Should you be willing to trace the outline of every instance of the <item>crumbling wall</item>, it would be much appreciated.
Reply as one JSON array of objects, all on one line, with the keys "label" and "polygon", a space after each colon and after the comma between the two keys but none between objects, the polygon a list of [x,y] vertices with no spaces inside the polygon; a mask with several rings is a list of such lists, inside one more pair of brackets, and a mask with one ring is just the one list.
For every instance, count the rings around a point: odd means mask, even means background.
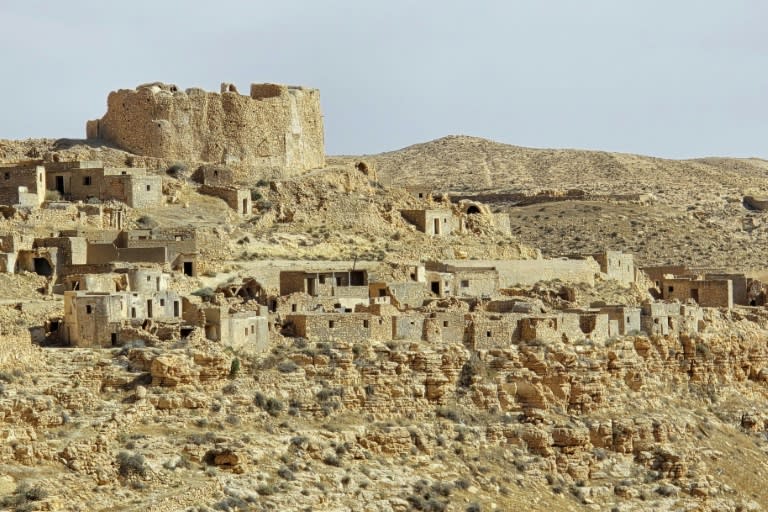
[{"label": "crumbling wall", "polygon": [[294,174],[305,170],[324,166],[324,137],[319,95],[317,89],[270,84],[252,84],[250,96],[240,94],[224,83],[221,93],[207,92],[196,87],[183,91],[172,84],[152,83],[139,86],[135,89],[123,89],[109,93],[107,112],[100,120],[89,121],[86,126],[86,137],[107,141],[135,154],[173,160],[212,162],[244,167],[279,169],[287,174]]}]

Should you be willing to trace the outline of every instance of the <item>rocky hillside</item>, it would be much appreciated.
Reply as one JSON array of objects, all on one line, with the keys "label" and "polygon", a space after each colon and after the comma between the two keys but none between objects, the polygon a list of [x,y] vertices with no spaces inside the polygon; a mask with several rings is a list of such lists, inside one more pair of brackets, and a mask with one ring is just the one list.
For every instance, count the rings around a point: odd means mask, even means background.
[{"label": "rocky hillside", "polygon": [[[541,248],[545,256],[597,251],[606,248],[634,252],[640,264],[660,264],[685,261],[695,265],[728,267],[744,271],[760,271],[764,266],[762,255],[768,248],[768,228],[764,212],[748,208],[743,201],[744,195],[768,196],[768,161],[757,159],[708,158],[693,160],[673,160],[626,154],[577,150],[531,149],[465,136],[451,136],[395,151],[366,157],[374,161],[381,181],[395,185],[421,185],[458,196],[476,196],[493,205],[497,210],[509,212],[514,235],[523,243]],[[348,161],[353,157],[337,157],[333,162]]]}]

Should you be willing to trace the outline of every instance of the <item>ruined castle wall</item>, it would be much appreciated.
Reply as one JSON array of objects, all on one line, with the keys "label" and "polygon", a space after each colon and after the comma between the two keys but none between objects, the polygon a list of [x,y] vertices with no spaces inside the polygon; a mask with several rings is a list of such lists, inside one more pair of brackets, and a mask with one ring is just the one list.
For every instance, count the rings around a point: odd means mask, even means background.
[{"label": "ruined castle wall", "polygon": [[159,158],[220,163],[235,166],[279,169],[289,174],[324,166],[324,135],[318,90],[270,84],[253,84],[250,96],[242,95],[227,88],[220,94],[194,88],[183,91],[172,85],[156,83],[139,86],[133,90],[121,90],[109,93],[107,113],[100,120],[87,122],[87,137],[103,139],[133,153]]}]

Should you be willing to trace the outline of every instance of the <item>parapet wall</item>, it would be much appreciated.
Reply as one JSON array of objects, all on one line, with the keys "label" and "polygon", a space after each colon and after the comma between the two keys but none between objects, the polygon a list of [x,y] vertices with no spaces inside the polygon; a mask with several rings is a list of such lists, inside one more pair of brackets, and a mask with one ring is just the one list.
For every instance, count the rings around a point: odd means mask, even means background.
[{"label": "parapet wall", "polygon": [[107,113],[99,120],[87,121],[86,136],[92,139],[102,139],[134,154],[173,160],[216,162],[236,167],[279,170],[284,174],[294,174],[305,170],[324,166],[324,136],[318,89],[270,84],[252,84],[250,95],[240,95],[231,84],[222,84],[221,93],[207,92],[197,87],[181,91],[174,85],[154,83],[139,86],[132,90],[123,89],[109,93]]}]

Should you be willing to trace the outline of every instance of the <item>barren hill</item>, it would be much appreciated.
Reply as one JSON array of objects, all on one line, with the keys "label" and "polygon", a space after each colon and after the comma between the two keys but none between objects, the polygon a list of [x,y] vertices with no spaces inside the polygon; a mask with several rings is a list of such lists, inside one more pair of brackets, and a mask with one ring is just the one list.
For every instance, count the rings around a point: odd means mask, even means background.
[{"label": "barren hill", "polygon": [[755,187],[755,179],[768,177],[768,161],[756,159],[708,158],[694,160],[672,160],[629,154],[567,149],[535,149],[504,144],[480,138],[464,136],[448,136],[436,140],[373,156],[382,180],[390,180],[394,185],[419,184],[431,186],[440,191],[513,191],[550,188],[561,189],[577,188],[593,192],[622,194],[652,192],[662,197],[670,197],[678,190],[689,186],[712,192],[723,192]]},{"label": "barren hill", "polygon": [[[545,256],[592,251],[607,248],[634,252],[641,264],[657,264],[684,260],[696,265],[732,267],[736,269],[757,271],[764,266],[761,253],[768,248],[768,233],[763,212],[748,208],[743,201],[745,194],[768,195],[768,161],[759,159],[705,158],[690,160],[671,160],[638,155],[581,150],[524,148],[466,136],[449,136],[437,140],[367,157],[375,161],[381,181],[396,186],[420,185],[456,196],[472,196],[492,204],[496,210],[510,212],[513,233],[524,243],[541,248]],[[344,161],[352,157],[338,157],[330,161]]]}]

